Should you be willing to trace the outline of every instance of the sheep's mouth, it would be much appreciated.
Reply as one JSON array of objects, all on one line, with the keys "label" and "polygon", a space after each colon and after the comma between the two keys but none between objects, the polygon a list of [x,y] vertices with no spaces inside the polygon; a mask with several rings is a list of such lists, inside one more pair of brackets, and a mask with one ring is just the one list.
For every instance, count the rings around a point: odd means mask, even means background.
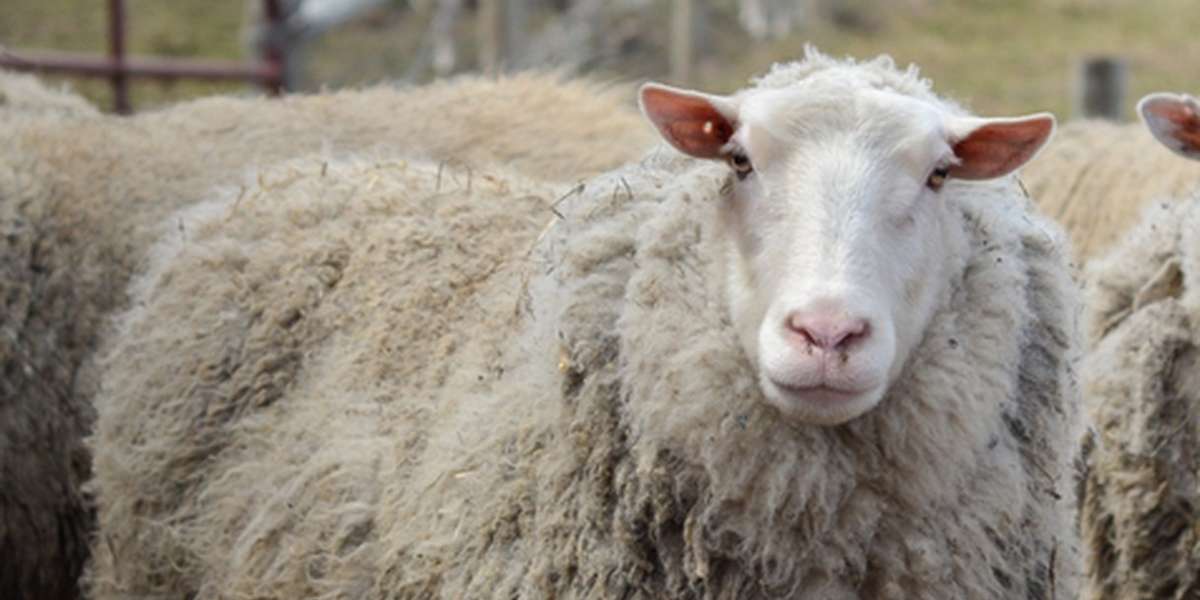
[{"label": "sheep's mouth", "polygon": [[854,399],[869,391],[858,389],[838,387],[826,384],[810,385],[798,385],[780,381],[773,378],[768,378],[769,383],[779,390],[793,396],[799,396],[812,400],[834,402]]},{"label": "sheep's mouth", "polygon": [[803,425],[836,426],[851,420],[871,410],[882,397],[882,388],[876,387],[863,390],[860,386],[840,386],[824,381],[816,385],[798,385],[763,376],[761,384],[765,402],[781,411],[784,418]]}]

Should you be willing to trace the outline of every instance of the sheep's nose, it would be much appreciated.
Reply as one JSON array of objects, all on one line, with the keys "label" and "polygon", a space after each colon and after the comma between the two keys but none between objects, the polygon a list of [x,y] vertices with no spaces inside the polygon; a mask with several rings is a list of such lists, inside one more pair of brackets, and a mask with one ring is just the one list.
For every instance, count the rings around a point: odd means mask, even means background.
[{"label": "sheep's nose", "polygon": [[827,351],[845,350],[855,342],[866,338],[870,332],[869,324],[865,319],[853,318],[826,313],[809,313],[793,312],[788,316],[786,324],[788,330],[803,343]]}]

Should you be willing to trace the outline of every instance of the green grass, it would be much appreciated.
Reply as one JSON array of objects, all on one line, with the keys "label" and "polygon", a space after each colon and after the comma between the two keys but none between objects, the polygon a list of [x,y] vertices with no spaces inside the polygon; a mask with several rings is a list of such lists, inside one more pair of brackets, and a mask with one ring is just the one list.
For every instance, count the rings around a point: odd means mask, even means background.
[{"label": "green grass", "polygon": [[[1200,91],[1200,35],[1193,26],[1200,21],[1200,1],[1176,0],[839,0],[859,27],[838,27],[827,18],[812,19],[807,27],[787,39],[755,43],[740,31],[731,0],[708,1],[706,47],[699,59],[693,85],[719,91],[736,89],[754,74],[763,72],[772,62],[799,57],[805,43],[813,43],[829,54],[865,57],[888,52],[900,63],[916,62],[939,90],[988,115],[1050,110],[1066,118],[1071,113],[1073,71],[1082,56],[1111,53],[1126,58],[1130,67],[1128,106],[1150,90]],[[245,3],[233,0],[128,0],[130,53],[222,59],[245,59],[244,22],[250,12]],[[405,76],[427,28],[428,13],[411,12],[377,15],[327,37],[310,49],[306,88],[352,85]],[[11,48],[48,48],[99,53],[106,49],[105,3],[98,0],[5,0],[4,18],[0,18],[0,46]],[[606,67],[607,74],[625,78],[662,77],[666,69],[666,0],[657,0],[660,10],[642,20],[638,55]],[[170,85],[145,81],[134,86],[134,102],[140,108],[203,94],[247,89],[240,85],[182,81]],[[76,88],[103,106],[111,103],[105,82],[74,80]],[[473,26],[468,21],[459,28],[460,45],[468,67],[473,53]]]},{"label": "green grass", "polygon": [[[127,0],[127,52],[131,54],[212,59],[243,59],[241,28],[247,11],[240,2],[225,0],[206,1],[188,0]],[[4,14],[0,21],[0,47],[8,49],[41,49],[93,53],[107,53],[107,3],[101,0],[4,0]],[[242,89],[240,84],[181,81],[170,83],[142,81],[131,86],[135,107],[146,107],[190,97]],[[106,81],[57,77],[53,79],[70,81],[73,87],[103,107],[111,106],[111,91]]]},{"label": "green grass", "polygon": [[[801,55],[804,42],[812,42],[829,54],[867,56],[888,52],[900,63],[918,63],[940,92],[959,99],[983,114],[1002,114],[1048,109],[1064,117],[1070,115],[1074,90],[1073,75],[1079,60],[1090,55],[1118,55],[1129,63],[1128,117],[1132,117],[1132,104],[1145,93],[1157,90],[1199,91],[1200,37],[1193,25],[1200,21],[1200,4],[1192,0],[1023,0],[899,1],[887,3],[881,1],[856,3],[880,23],[873,32],[849,31],[821,23],[792,38],[751,47],[739,53],[732,50],[747,47],[737,34],[719,41],[718,54],[706,61],[699,82],[721,89],[735,89],[749,75],[764,70],[770,63]],[[893,6],[891,15],[878,15],[884,6]],[[909,11],[900,9],[905,3],[915,6]]]}]

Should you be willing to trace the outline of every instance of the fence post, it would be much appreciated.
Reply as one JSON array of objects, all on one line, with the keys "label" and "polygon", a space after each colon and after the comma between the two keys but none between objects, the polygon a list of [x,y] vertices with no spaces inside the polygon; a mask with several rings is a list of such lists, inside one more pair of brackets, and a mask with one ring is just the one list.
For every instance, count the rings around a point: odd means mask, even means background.
[{"label": "fence post", "polygon": [[[463,0],[436,0],[432,21],[429,34],[431,39],[430,44],[432,51],[432,63],[434,74],[439,77],[447,76],[455,69],[458,59],[458,53],[454,36],[454,28],[462,9]],[[409,67],[409,79],[415,78],[421,67],[414,61],[415,67]]]},{"label": "fence post", "polygon": [[1124,111],[1127,82],[1127,65],[1121,58],[1108,56],[1096,56],[1083,59],[1078,67],[1077,82],[1077,100],[1076,113],[1086,118],[1099,118],[1117,121],[1121,120]]},{"label": "fence post", "polygon": [[499,0],[504,6],[505,40],[505,62],[507,66],[521,64],[525,56],[526,48],[526,37],[528,33],[528,27],[529,13],[528,0]]},{"label": "fence post", "polygon": [[121,114],[129,114],[132,109],[129,94],[128,77],[125,71],[125,7],[124,0],[109,0],[109,32],[110,52],[113,68],[110,79],[112,85],[114,102],[114,112]]},{"label": "fence post", "polygon": [[486,73],[495,74],[520,62],[521,56],[525,49],[523,41],[527,29],[528,11],[526,0],[479,0],[478,13],[478,31],[480,42],[480,69]]},{"label": "fence post", "polygon": [[295,74],[289,71],[292,65],[288,63],[287,34],[285,22],[287,15],[282,0],[263,0],[263,16],[266,21],[265,28],[260,30],[266,33],[261,39],[261,60],[266,64],[273,75],[270,79],[261,83],[270,95],[279,95],[294,85]]},{"label": "fence post", "polygon": [[690,81],[693,52],[693,0],[673,0],[673,8],[671,17],[669,62],[670,66],[670,75],[673,82],[679,84],[686,84]]},{"label": "fence post", "polygon": [[482,71],[489,74],[497,74],[500,70],[505,54],[506,45],[505,35],[507,31],[504,7],[504,0],[479,0],[478,11],[478,34],[480,42],[479,66]]}]

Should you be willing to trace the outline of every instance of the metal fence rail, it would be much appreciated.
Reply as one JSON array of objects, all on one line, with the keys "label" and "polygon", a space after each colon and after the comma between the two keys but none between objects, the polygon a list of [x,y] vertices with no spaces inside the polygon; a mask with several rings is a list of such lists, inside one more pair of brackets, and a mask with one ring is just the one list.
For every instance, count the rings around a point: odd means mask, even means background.
[{"label": "metal fence rail", "polygon": [[[0,53],[0,66],[20,71],[56,73],[108,79],[112,85],[115,111],[126,115],[132,108],[129,95],[130,78],[145,78],[165,80],[190,79],[245,81],[262,86],[269,94],[276,95],[284,92],[287,54],[282,45],[282,35],[267,35],[261,47],[259,61],[252,63],[229,61],[181,59],[154,57],[131,57],[126,54],[125,0],[109,0],[109,52],[107,56],[90,54],[42,51],[11,50]],[[263,0],[263,14],[271,31],[283,31],[285,17],[283,0]]]}]

